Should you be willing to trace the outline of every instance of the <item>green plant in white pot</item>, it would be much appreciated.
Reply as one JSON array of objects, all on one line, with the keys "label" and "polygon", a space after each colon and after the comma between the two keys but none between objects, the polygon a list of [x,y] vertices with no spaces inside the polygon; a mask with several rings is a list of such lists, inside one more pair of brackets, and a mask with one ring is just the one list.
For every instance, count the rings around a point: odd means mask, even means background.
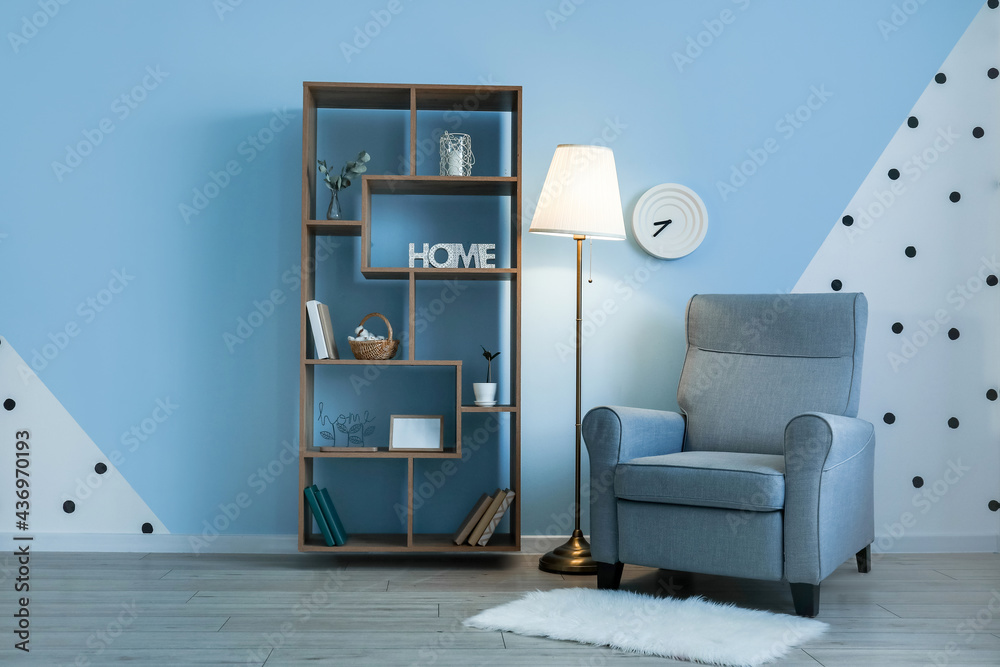
[{"label": "green plant in white pot", "polygon": [[487,371],[486,382],[480,383],[473,383],[473,387],[475,398],[475,405],[485,407],[496,405],[497,383],[492,382],[491,370],[492,360],[499,356],[500,352],[492,353],[482,346],[483,354],[487,361]]},{"label": "green plant in white pot", "polygon": [[371,159],[369,154],[365,151],[361,151],[353,161],[348,161],[342,169],[339,175],[334,175],[327,166],[325,160],[318,160],[318,171],[324,176],[324,182],[331,192],[331,198],[326,217],[331,220],[341,219],[342,211],[339,199],[339,191],[344,188],[349,187],[352,179],[357,177],[367,171],[367,164]]}]

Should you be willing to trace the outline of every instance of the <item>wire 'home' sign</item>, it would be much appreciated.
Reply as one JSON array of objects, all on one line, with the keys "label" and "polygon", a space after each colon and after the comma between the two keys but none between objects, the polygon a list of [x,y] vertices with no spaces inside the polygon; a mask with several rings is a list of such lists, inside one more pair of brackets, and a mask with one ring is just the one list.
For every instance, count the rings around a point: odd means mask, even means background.
[{"label": "wire 'home' sign", "polygon": [[[415,268],[415,260],[420,259],[424,266],[430,265],[436,268],[459,268],[459,259],[466,269],[475,266],[479,268],[495,268],[495,264],[491,262],[495,257],[495,244],[470,244],[467,252],[462,243],[439,243],[431,246],[427,243],[423,243],[423,252],[415,252],[415,243],[409,243],[409,268]],[[444,261],[437,261],[439,251],[444,251],[446,255]]]}]

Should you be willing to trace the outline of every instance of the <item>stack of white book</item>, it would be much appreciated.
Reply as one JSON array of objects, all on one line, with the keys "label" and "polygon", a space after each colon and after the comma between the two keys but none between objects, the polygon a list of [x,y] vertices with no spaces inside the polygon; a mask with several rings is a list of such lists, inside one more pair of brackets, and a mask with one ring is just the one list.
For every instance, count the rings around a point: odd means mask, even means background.
[{"label": "stack of white book", "polygon": [[327,305],[315,300],[309,300],[306,305],[310,328],[315,345],[315,359],[319,360],[326,359],[340,359],[334,336],[330,313]]}]

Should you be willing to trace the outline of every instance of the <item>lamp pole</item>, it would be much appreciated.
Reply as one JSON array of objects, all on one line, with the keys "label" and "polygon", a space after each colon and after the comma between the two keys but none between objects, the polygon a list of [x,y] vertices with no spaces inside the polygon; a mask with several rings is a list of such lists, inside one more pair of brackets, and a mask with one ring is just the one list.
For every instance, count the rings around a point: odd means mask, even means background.
[{"label": "lamp pole", "polygon": [[583,286],[582,259],[584,235],[572,235],[577,245],[576,282],[576,408],[575,431],[575,472],[574,531],[567,542],[541,557],[539,561],[539,568],[544,571],[561,574],[594,575],[597,571],[597,567],[591,556],[590,547],[581,530],[580,510],[581,504],[582,429],[582,292]]}]

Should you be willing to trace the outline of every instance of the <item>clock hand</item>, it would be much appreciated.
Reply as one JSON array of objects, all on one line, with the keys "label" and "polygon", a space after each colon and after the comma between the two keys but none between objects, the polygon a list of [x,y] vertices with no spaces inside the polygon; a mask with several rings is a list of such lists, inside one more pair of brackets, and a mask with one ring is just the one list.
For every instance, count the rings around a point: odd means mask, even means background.
[{"label": "clock hand", "polygon": [[665,229],[668,225],[672,223],[672,219],[667,219],[669,220],[654,222],[653,225],[660,227],[653,235],[654,238]]}]

